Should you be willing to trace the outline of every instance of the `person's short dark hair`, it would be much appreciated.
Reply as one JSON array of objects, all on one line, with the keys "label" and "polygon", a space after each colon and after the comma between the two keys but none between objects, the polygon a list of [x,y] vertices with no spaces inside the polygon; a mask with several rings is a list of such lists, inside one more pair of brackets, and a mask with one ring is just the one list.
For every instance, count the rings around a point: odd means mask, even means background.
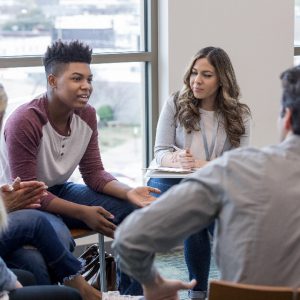
[{"label": "person's short dark hair", "polygon": [[90,64],[92,57],[92,49],[87,45],[77,40],[69,42],[65,42],[58,40],[53,43],[48,47],[46,52],[43,58],[43,63],[47,75],[52,74],[56,75],[64,68],[66,64],[74,62],[80,62]]},{"label": "person's short dark hair", "polygon": [[282,80],[283,92],[281,103],[282,104],[281,117],[284,117],[287,107],[291,110],[292,115],[291,120],[294,135],[295,134],[300,135],[300,66],[296,66],[285,71],[281,74],[280,79]]}]

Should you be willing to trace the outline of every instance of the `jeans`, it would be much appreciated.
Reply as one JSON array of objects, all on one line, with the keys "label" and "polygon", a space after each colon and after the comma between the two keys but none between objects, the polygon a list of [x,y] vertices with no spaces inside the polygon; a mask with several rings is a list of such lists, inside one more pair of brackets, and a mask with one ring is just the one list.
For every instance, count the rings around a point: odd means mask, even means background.
[{"label": "jeans", "polygon": [[62,286],[42,286],[44,287],[36,286],[27,286],[22,288],[17,289],[9,293],[9,300],[51,300],[55,299],[56,300],[82,300],[80,293],[75,289],[70,287]]},{"label": "jeans", "polygon": [[[210,239],[209,238],[208,229],[206,228],[194,234],[187,238],[184,242],[184,254],[189,274],[189,280],[196,279],[197,283],[193,290],[194,291],[207,291],[210,265],[211,253]],[[174,185],[180,183],[181,179],[171,178],[151,178],[146,185],[157,188],[161,190],[161,195]]]},{"label": "jeans", "polygon": [[30,272],[18,269],[11,269],[16,274],[18,280],[25,288],[17,289],[9,293],[9,299],[12,300],[50,300],[54,299],[59,300],[82,300],[80,293],[76,289],[68,287],[62,286],[44,286],[42,287],[36,286],[36,281],[34,276]]},{"label": "jeans", "polygon": [[23,286],[29,286],[36,285],[36,280],[33,274],[27,271],[19,269],[11,269],[12,272],[16,275],[18,280],[22,285]]},{"label": "jeans", "polygon": [[[91,206],[101,206],[114,215],[113,222],[118,226],[124,219],[127,216],[138,207],[126,201],[104,194],[96,192],[84,184],[76,184],[68,181],[67,183],[49,188],[48,191],[59,197],[74,203]],[[142,295],[142,287],[138,282],[127,275],[121,272],[117,265],[117,282],[120,293],[124,295]],[[64,216],[62,216],[62,219],[69,228],[88,228],[86,224],[79,220]]]},{"label": "jeans", "polygon": [[[52,225],[47,219],[51,218],[55,220],[50,214],[38,210],[28,209],[24,209],[13,212],[9,214],[9,223],[7,228],[3,232],[0,238],[0,256],[5,259],[10,256],[10,254],[25,245],[30,245],[36,248],[35,252],[40,253],[42,256],[46,264],[53,272],[57,279],[61,282],[66,278],[68,278],[79,273],[82,267],[81,263],[61,242]],[[29,261],[32,265],[36,263],[36,261]],[[36,276],[37,282],[40,278]],[[38,269],[39,265],[34,267]],[[57,217],[57,221],[59,224],[59,220]]]},{"label": "jeans", "polygon": [[73,288],[62,286],[44,286],[42,287],[36,286],[36,282],[34,276],[30,272],[18,269],[13,269],[13,271],[17,277],[18,281],[25,287],[23,288],[17,289],[9,293],[9,299],[12,300],[50,300],[54,299],[59,300],[83,300],[79,292]]}]

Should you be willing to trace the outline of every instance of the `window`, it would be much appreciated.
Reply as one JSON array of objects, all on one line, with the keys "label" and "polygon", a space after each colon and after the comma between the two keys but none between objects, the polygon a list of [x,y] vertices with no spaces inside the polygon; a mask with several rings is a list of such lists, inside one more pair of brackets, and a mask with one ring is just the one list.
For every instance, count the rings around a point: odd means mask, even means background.
[{"label": "window", "polygon": [[300,64],[300,0],[295,0],[295,5],[294,24],[294,64],[296,65]]},{"label": "window", "polygon": [[[81,40],[93,47],[93,58],[91,68],[94,74],[93,86],[94,90],[90,102],[96,109],[99,119],[99,141],[101,154],[105,168],[122,181],[131,185],[141,185],[143,174],[142,169],[150,161],[153,145],[153,139],[152,134],[155,124],[151,124],[151,115],[157,106],[152,99],[157,99],[157,0],[87,0],[83,1],[75,0],[11,0],[0,3],[1,14],[0,27],[0,81],[6,89],[9,99],[8,113],[22,103],[29,101],[35,96],[45,91],[46,87],[46,80],[41,61],[47,46],[53,41],[59,38],[67,41],[77,39]],[[78,171],[73,174],[75,180],[79,179]]]}]

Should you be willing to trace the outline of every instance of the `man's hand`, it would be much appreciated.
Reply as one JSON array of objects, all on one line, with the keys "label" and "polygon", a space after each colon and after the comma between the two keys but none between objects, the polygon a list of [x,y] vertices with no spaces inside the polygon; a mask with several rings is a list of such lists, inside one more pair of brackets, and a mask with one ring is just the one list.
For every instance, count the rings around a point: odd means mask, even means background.
[{"label": "man's hand", "polygon": [[114,217],[113,215],[102,207],[98,206],[84,206],[84,212],[82,220],[85,222],[88,227],[109,237],[113,238],[114,236],[114,232],[116,229],[116,225],[109,221],[108,219],[113,219]]},{"label": "man's hand", "polygon": [[153,196],[149,193],[155,193],[159,194],[160,192],[160,190],[156,188],[149,187],[143,186],[144,187],[140,187],[134,188],[132,189],[127,192],[127,196],[130,202],[140,207],[143,207],[148,205],[155,200],[156,200],[156,197]]},{"label": "man's hand", "polygon": [[7,184],[0,187],[0,193],[3,199],[6,208],[8,212],[10,212],[21,209],[28,208],[40,208],[40,198],[46,194],[47,186],[42,182],[37,181],[33,181],[21,182],[20,178],[16,178],[12,185]]},{"label": "man's hand", "polygon": [[192,280],[191,282],[185,282],[178,280],[170,280],[162,278],[158,273],[155,280],[155,282],[147,285],[143,285],[144,295],[145,299],[150,300],[179,300],[178,291],[181,290],[185,290],[192,289],[196,284],[196,280]]}]

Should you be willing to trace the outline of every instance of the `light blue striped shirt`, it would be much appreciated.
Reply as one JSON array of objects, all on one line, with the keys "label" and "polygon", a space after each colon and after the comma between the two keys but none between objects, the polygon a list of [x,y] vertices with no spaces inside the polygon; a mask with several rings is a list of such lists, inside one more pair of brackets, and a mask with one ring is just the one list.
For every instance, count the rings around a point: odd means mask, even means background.
[{"label": "light blue striped shirt", "polygon": [[148,207],[136,211],[127,218],[116,231],[115,238],[113,245],[122,270],[142,283],[152,282],[157,271],[153,263],[154,256],[156,252],[166,251],[179,244],[190,235],[208,226],[211,221],[216,220],[214,239],[214,254],[221,274],[221,278],[225,280],[262,285],[282,285],[296,287],[300,287],[300,190],[299,186],[300,174],[300,136],[291,135],[283,143],[261,149],[249,148],[242,148],[226,152],[222,157],[215,160],[163,194],[159,199]]}]

